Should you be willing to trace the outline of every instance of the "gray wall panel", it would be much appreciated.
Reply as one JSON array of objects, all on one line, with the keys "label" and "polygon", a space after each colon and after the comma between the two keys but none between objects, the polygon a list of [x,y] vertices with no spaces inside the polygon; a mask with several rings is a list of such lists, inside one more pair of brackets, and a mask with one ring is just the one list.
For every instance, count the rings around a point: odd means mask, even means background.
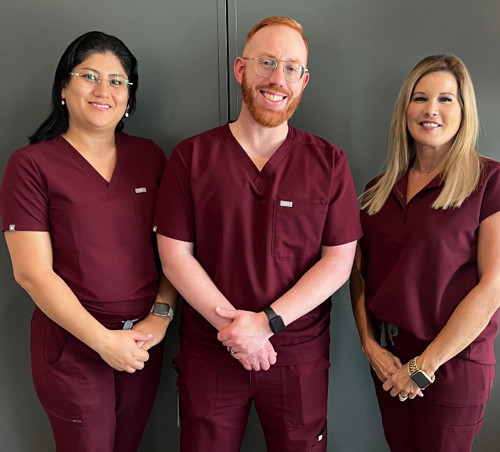
[{"label": "gray wall panel", "polygon": [[[308,67],[310,71],[310,80],[299,108],[291,121],[293,125],[321,136],[342,147],[346,152],[359,194],[367,182],[379,172],[385,157],[388,128],[397,94],[403,81],[413,66],[426,55],[442,53],[455,53],[467,64],[475,84],[482,126],[479,144],[479,152],[500,160],[500,130],[499,126],[500,109],[500,3],[496,0],[482,0],[472,3],[466,0],[423,1],[413,2],[394,0],[314,0],[307,2],[299,0],[255,0],[251,2],[234,0],[229,2],[229,20],[234,17],[236,24],[229,29],[231,62],[241,53],[246,34],[257,21],[272,14],[294,17],[303,25],[310,49]],[[367,363],[360,350],[359,341],[351,311],[348,291],[346,287],[334,296],[329,406],[329,450],[343,452],[371,451],[383,452],[388,450],[383,438],[379,414]],[[498,418],[500,409],[500,386],[497,382],[487,409],[485,422],[475,444],[474,452],[499,450]],[[241,88],[233,81],[230,94],[232,119],[237,116]],[[248,434],[246,451],[264,450],[262,439]],[[251,425],[258,425],[255,413]]]},{"label": "gray wall panel", "polygon": [[[119,36],[138,58],[140,81],[137,110],[125,128],[125,132],[153,138],[168,155],[172,147],[182,139],[227,121],[227,80],[219,75],[227,72],[226,29],[226,4],[219,0],[185,0],[181,1],[145,0],[138,1],[64,0],[29,1],[3,0],[0,5],[0,59],[2,67],[0,78],[2,84],[0,118],[0,176],[7,159],[14,149],[27,144],[26,138],[39,124],[48,112],[52,79],[58,61],[65,48],[75,38],[88,30],[100,30]],[[0,378],[0,450],[12,452],[48,452],[54,449],[49,423],[37,400],[31,381],[29,357],[29,323],[34,303],[14,282],[4,238],[0,242],[0,314],[5,322],[0,330],[0,343],[2,359]],[[168,333],[163,378],[153,413],[141,446],[141,452],[178,450],[178,430],[176,426],[175,374],[170,363],[178,347],[177,318]]]}]

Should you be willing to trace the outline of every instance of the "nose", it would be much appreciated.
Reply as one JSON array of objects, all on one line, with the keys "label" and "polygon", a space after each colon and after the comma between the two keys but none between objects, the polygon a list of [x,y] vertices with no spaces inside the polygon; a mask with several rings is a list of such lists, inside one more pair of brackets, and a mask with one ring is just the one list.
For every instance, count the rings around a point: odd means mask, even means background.
[{"label": "nose", "polygon": [[106,97],[109,93],[109,88],[110,90],[108,83],[106,79],[102,79],[101,78],[100,83],[95,83],[94,92],[95,96]]},{"label": "nose", "polygon": [[427,102],[426,107],[426,114],[430,116],[435,116],[439,115],[439,103],[436,99],[431,99]]},{"label": "nose", "polygon": [[283,63],[278,61],[276,69],[273,73],[269,78],[271,84],[280,86],[285,85],[286,81],[284,73],[284,68]]}]

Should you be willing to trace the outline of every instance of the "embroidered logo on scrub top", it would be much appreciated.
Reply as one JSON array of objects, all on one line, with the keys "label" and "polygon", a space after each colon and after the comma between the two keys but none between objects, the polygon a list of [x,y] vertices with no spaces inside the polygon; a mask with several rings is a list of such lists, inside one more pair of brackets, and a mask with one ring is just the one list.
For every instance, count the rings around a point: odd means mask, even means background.
[{"label": "embroidered logo on scrub top", "polygon": [[10,224],[9,227],[9,231],[15,231],[15,224]]},{"label": "embroidered logo on scrub top", "polygon": [[146,187],[137,187],[139,188],[135,188],[135,192],[138,193],[146,193],[147,191]]},{"label": "embroidered logo on scrub top", "polygon": [[292,201],[280,200],[280,206],[283,207],[291,207],[293,206],[293,202]]}]

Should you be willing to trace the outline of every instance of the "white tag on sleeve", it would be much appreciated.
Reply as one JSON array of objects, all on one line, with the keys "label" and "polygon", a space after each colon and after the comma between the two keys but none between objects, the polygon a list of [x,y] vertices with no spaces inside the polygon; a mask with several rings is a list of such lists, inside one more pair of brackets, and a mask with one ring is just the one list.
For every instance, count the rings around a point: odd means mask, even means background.
[{"label": "white tag on sleeve", "polygon": [[138,193],[146,193],[147,191],[146,187],[137,187],[139,188],[135,188],[135,192]]},{"label": "white tag on sleeve", "polygon": [[291,207],[293,206],[293,202],[292,201],[280,200],[280,206],[283,207]]}]

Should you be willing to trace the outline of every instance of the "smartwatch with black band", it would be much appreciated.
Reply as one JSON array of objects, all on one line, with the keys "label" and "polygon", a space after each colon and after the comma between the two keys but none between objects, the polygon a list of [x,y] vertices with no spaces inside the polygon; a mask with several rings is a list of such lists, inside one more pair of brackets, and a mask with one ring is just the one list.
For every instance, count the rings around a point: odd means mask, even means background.
[{"label": "smartwatch with black band", "polygon": [[285,325],[281,316],[277,315],[275,311],[270,307],[266,307],[265,309],[264,307],[264,312],[267,316],[269,320],[269,323],[270,327],[274,334],[277,334],[285,329]]}]

